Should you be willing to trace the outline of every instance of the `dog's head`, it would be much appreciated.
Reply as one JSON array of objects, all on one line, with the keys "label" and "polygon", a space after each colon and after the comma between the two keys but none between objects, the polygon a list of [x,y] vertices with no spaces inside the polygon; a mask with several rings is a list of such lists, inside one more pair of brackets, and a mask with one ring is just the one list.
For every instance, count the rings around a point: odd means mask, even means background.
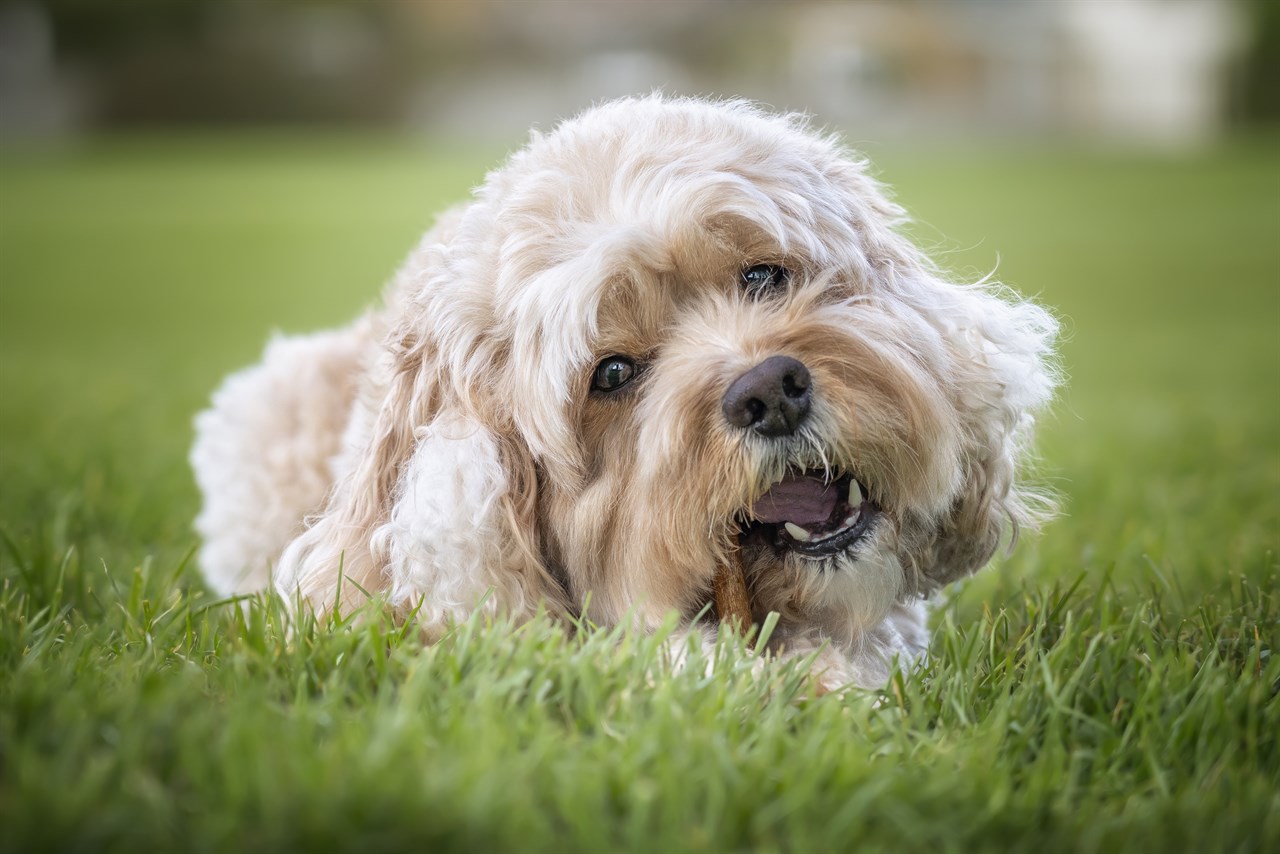
[{"label": "dog's head", "polygon": [[754,609],[849,635],[880,620],[897,599],[926,593],[985,564],[1005,532],[1038,520],[1043,502],[1017,481],[1035,411],[1051,398],[1053,321],[1042,309],[985,286],[952,285],[896,228],[904,217],[858,160],[796,118],[767,115],[750,105],[651,98],[601,106],[535,139],[488,179],[440,240],[422,249],[402,274],[388,350],[391,370],[362,461],[335,497],[355,508],[344,524],[371,532],[370,559],[389,571],[393,598],[454,615],[486,592],[494,606],[519,609],[541,600],[613,621],[630,609],[653,619],[672,607],[692,615],[708,601],[713,573],[731,549],[741,548]]}]

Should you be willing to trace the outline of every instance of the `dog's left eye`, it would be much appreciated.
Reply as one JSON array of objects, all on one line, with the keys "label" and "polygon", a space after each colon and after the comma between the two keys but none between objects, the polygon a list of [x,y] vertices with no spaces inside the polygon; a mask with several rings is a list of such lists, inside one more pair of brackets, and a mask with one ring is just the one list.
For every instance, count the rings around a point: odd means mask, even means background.
[{"label": "dog's left eye", "polygon": [[600,362],[596,368],[592,383],[592,389],[605,392],[611,392],[621,388],[633,380],[636,373],[636,365],[632,360],[624,356],[612,355]]},{"label": "dog's left eye", "polygon": [[741,282],[748,294],[755,296],[776,288],[786,285],[790,278],[790,272],[785,268],[777,265],[762,264],[752,266],[744,270],[741,275]]}]

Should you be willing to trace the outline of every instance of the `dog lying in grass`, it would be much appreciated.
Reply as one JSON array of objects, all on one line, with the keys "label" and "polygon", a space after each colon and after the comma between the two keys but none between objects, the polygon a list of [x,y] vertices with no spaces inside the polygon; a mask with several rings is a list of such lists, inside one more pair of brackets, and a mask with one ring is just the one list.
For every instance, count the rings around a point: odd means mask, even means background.
[{"label": "dog lying in grass", "polygon": [[1005,536],[1046,519],[1051,504],[1019,477],[1036,415],[1052,398],[1055,321],[1044,310],[994,286],[952,284],[898,229],[905,218],[859,160],[794,116],[772,116],[746,103],[653,97],[605,103],[541,136],[488,176],[471,201],[444,215],[409,257],[378,306],[345,329],[273,341],[260,364],[229,378],[199,418],[192,461],[205,503],[195,524],[204,541],[200,557],[209,585],[224,595],[267,588],[317,609],[350,609],[372,593],[419,621],[430,638],[478,608],[522,616],[542,608],[607,624],[630,618],[655,627],[674,609],[692,626],[725,566],[740,566],[751,619],[780,614],[770,644],[785,656],[821,651],[813,664],[823,687],[882,685],[893,657],[914,658],[927,646],[924,602],[931,592],[984,566]]}]

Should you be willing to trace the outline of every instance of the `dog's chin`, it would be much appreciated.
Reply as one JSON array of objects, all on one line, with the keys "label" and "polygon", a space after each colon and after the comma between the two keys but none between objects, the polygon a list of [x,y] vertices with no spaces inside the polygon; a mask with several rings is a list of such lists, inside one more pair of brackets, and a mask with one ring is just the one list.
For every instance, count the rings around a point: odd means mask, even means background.
[{"label": "dog's chin", "polygon": [[745,547],[753,546],[774,553],[781,562],[794,556],[816,572],[835,571],[853,561],[864,551],[884,516],[884,512],[863,481],[852,472],[790,469],[782,480],[772,486],[758,502],[743,511],[745,519],[740,525],[740,539]]}]

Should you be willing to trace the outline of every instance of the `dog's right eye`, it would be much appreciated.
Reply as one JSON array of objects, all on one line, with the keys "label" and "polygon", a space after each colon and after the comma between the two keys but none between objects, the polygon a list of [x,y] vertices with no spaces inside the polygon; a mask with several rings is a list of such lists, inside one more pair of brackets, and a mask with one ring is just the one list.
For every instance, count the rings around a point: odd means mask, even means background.
[{"label": "dog's right eye", "polygon": [[604,392],[613,392],[628,384],[636,376],[636,367],[634,361],[624,356],[618,355],[611,355],[599,363],[594,373],[592,384],[592,390]]},{"label": "dog's right eye", "polygon": [[777,265],[765,264],[760,264],[746,268],[741,275],[741,282],[748,295],[757,296],[779,287],[785,286],[790,278],[790,272],[785,268]]}]

